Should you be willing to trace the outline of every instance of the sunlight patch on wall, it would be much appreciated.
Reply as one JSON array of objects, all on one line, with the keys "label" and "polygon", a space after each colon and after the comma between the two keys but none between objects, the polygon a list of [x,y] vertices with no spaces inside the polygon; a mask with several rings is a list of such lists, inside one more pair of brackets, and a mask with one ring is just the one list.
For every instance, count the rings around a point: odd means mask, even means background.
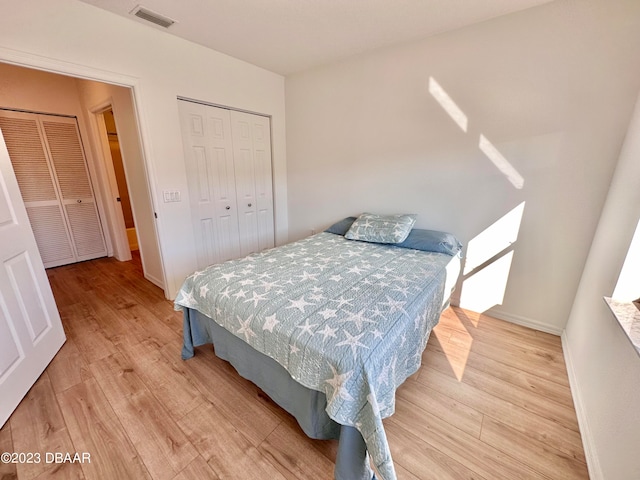
[{"label": "sunlight patch on wall", "polygon": [[506,290],[513,257],[513,246],[517,239],[526,202],[522,202],[471,240],[468,244],[463,274],[464,278],[462,285],[460,300],[460,307],[477,312],[483,312],[496,305],[502,304]]},{"label": "sunlight patch on wall", "polygon": [[429,92],[460,128],[466,133],[467,129],[468,121],[467,117],[464,113],[442,87],[437,82],[433,77],[429,77]]},{"label": "sunlight patch on wall", "polygon": [[525,205],[525,202],[522,202],[471,240],[468,243],[463,274],[466,275],[494,257],[504,250],[511,246],[517,239]]},{"label": "sunlight patch on wall", "polygon": [[498,150],[485,136],[481,134],[479,142],[479,148],[499,170],[503,173],[516,189],[522,189],[524,185],[524,178],[519,173],[511,164]]},{"label": "sunlight patch on wall", "polygon": [[464,281],[460,299],[460,307],[476,312],[484,312],[496,305],[500,305],[503,302],[514,252],[511,251],[479,271]]}]

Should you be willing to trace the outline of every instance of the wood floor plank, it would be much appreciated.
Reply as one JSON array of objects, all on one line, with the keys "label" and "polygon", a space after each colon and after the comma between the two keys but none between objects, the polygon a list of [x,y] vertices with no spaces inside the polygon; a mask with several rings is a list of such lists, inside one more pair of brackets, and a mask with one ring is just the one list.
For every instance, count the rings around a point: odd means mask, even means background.
[{"label": "wood floor plank", "polygon": [[170,416],[161,403],[157,400],[138,376],[132,362],[121,354],[116,354],[91,364],[91,370],[133,444],[152,477],[159,479],[171,479],[189,464],[197,455],[196,450]]},{"label": "wood floor plank", "polygon": [[259,446],[281,421],[280,416],[264,405],[230,378],[228,373],[217,369],[213,366],[212,359],[197,355],[183,363],[185,370],[191,373],[194,384],[198,389],[225,417],[229,421],[234,422],[236,428],[241,431],[251,442],[255,447]]},{"label": "wood floor plank", "polygon": [[408,401],[424,410],[442,418],[446,418],[448,423],[473,436],[479,439],[481,429],[483,416],[480,412],[437,391],[420,382],[404,383],[397,391],[397,398]]},{"label": "wood floor plank", "polygon": [[527,411],[505,399],[499,398],[474,387],[458,381],[435,370],[423,369],[419,377],[418,381],[479,411],[486,415],[500,420],[514,429],[541,441],[545,441],[559,450],[584,462],[584,454],[580,434],[553,421]]},{"label": "wood floor plank", "polygon": [[56,396],[46,371],[35,383],[10,419],[14,452],[35,453],[40,455],[40,462],[17,464],[17,473],[19,478],[24,479],[43,478],[80,479],[84,478],[80,463],[46,463],[46,453],[59,452],[72,454],[76,451],[56,399]]},{"label": "wood floor plank", "polygon": [[117,288],[117,284],[111,281],[107,281],[102,285],[95,288],[95,295],[113,310],[115,310],[118,316],[127,327],[129,336],[133,334],[138,341],[152,339],[164,345],[175,340],[177,332],[171,329],[163,322],[158,320],[149,310],[139,303],[138,298],[121,288]]},{"label": "wood floor plank", "polygon": [[[472,386],[497,397],[502,398],[531,412],[543,416],[579,433],[579,428],[574,408],[557,402],[545,395],[513,384],[496,377],[491,373],[482,372],[467,364],[459,381]],[[423,357],[430,367],[446,374],[449,367],[449,360],[442,355],[432,352],[427,352]]]},{"label": "wood floor plank", "polygon": [[76,303],[61,311],[61,315],[65,329],[84,358],[86,363],[106,357],[117,352],[114,344],[101,327],[100,323],[105,324],[105,319],[100,317],[84,302]]},{"label": "wood floor plank", "polygon": [[420,479],[429,480],[479,480],[483,478],[459,462],[440,452],[396,423],[388,422],[385,427],[390,446],[393,459],[412,474]]},{"label": "wood floor plank", "polygon": [[191,463],[175,476],[173,480],[221,480],[202,457],[199,454]]},{"label": "wood floor plank", "polygon": [[574,456],[558,451],[545,442],[537,440],[532,440],[529,436],[517,431],[498,421],[488,417],[484,421],[481,437],[483,441],[508,455],[513,457],[526,464],[550,478],[557,478],[560,471],[562,480],[583,480],[589,478],[587,467],[583,459],[578,459]]},{"label": "wood floor plank", "polygon": [[528,373],[514,367],[478,354],[473,351],[459,351],[449,348],[446,353],[440,348],[436,347],[434,343],[430,343],[423,354],[423,363],[430,368],[435,368],[445,374],[453,371],[458,379],[462,379],[467,366],[472,367],[483,374],[492,376],[513,385],[538,394],[548,399],[570,408],[575,409],[570,389],[557,383],[533,374]]},{"label": "wood floor plank", "polygon": [[88,365],[85,359],[78,349],[73,339],[67,338],[66,342],[58,352],[47,368],[47,372],[51,381],[54,390],[57,394],[91,377]]},{"label": "wood floor plank", "polygon": [[251,442],[239,431],[228,420],[212,403],[187,413],[179,422],[179,424],[215,473],[221,478],[227,480],[243,480],[251,478],[268,478],[272,480],[281,480],[285,478]]},{"label": "wood floor plank", "polygon": [[534,376],[538,376],[552,382],[557,383],[565,388],[569,388],[568,378],[563,361],[557,353],[546,353],[540,349],[525,349],[512,345],[500,345],[482,342],[473,342],[473,339],[467,336],[461,336],[458,332],[454,332],[446,343],[433,342],[430,346],[447,354],[451,352],[463,352],[466,357],[472,353],[477,354],[520,370]]},{"label": "wood floor plank", "polygon": [[271,433],[259,447],[259,451],[277,468],[284,477],[291,480],[323,479],[332,480],[335,464],[325,457],[316,447],[317,443],[310,439],[299,429],[291,429],[286,423],[282,423]]},{"label": "wood floor plank", "polygon": [[70,434],[77,451],[91,453],[91,463],[82,463],[82,469],[87,479],[105,480],[118,480],[128,478],[142,479],[151,478],[139,457],[138,453],[128,437],[115,413],[97,383],[96,379],[89,379],[58,394],[58,399]]},{"label": "wood floor plank", "polygon": [[[13,445],[10,421],[7,421],[0,429],[0,453],[7,452],[11,453],[15,452]],[[17,479],[17,466],[13,463],[0,461],[0,480],[13,480]]]},{"label": "wood floor plank", "polygon": [[467,332],[482,340],[488,338],[500,342],[517,342],[530,347],[538,347],[556,352],[562,352],[560,336],[548,334],[541,335],[536,330],[492,317],[488,315],[468,311],[458,307],[452,306],[444,311],[440,320],[442,324],[463,332]]},{"label": "wood floor plank", "polygon": [[534,479],[544,479],[545,477],[526,465],[512,458],[501,451],[485,443],[478,437],[473,436],[454,427],[445,420],[409,402],[397,403],[396,413],[384,422],[397,424],[418,438],[449,457],[456,460],[485,478],[492,480]]},{"label": "wood floor plank", "polygon": [[179,357],[171,361],[161,353],[161,345],[150,340],[146,340],[134,346],[122,345],[118,347],[127,357],[134,366],[136,372],[156,398],[161,401],[168,413],[174,421],[181,419],[185,414],[205,403],[205,397],[196,386],[197,380],[185,367]]},{"label": "wood floor plank", "polygon": [[[200,347],[196,348],[196,355],[200,361],[211,364],[211,368],[215,368],[220,374],[225,375],[228,380],[232,381],[245,391],[250,398],[259,400],[261,404],[275,414],[278,419],[283,420],[291,416],[271,399],[270,397],[252,382],[240,376],[233,366],[228,362],[217,357],[211,345],[205,345]],[[181,352],[173,346],[167,345],[161,349],[163,354],[171,363],[174,367],[180,369],[189,364],[189,361],[182,361],[180,355]]]}]

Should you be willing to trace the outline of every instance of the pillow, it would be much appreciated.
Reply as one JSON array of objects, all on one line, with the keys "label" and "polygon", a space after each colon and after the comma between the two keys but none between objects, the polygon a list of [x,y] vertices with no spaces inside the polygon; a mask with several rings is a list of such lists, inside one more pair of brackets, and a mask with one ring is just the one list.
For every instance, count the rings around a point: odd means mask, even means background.
[{"label": "pillow", "polygon": [[325,231],[326,232],[344,236],[347,232],[353,223],[356,219],[356,217],[348,217],[334,224]]},{"label": "pillow", "polygon": [[[452,256],[459,255],[462,248],[462,245],[454,235],[449,233],[439,231],[419,229],[413,228],[404,242],[395,244],[396,247],[407,248],[430,252],[443,253]],[[347,217],[328,228],[325,232],[332,233],[338,235],[344,236],[356,219],[356,217]]]},{"label": "pillow", "polygon": [[449,233],[438,231],[418,229],[413,229],[404,242],[394,245],[398,247],[414,249],[424,251],[442,253],[452,256],[458,255],[462,249],[462,245],[456,237]]},{"label": "pillow", "polygon": [[415,223],[417,215],[413,214],[391,215],[380,215],[368,213],[363,213],[355,220],[345,235],[346,239],[377,243],[394,244],[401,243],[406,239]]}]

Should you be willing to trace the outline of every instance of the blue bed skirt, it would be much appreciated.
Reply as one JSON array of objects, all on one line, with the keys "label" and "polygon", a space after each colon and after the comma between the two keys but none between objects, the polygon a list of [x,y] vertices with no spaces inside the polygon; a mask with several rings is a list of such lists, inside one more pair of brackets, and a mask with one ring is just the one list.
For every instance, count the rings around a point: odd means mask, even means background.
[{"label": "blue bed skirt", "polygon": [[274,360],[256,350],[197,310],[184,308],[184,342],[181,356],[185,360],[194,356],[194,347],[206,344],[213,344],[216,355],[231,364],[241,376],[251,381],[266,393],[270,398],[294,417],[307,436],[314,439],[339,439],[338,451],[334,473],[336,480],[375,480],[375,476],[370,466],[369,457],[362,435],[354,427],[341,425],[330,419],[325,411],[326,405],[326,397],[324,393],[309,389],[296,382],[283,367]]}]

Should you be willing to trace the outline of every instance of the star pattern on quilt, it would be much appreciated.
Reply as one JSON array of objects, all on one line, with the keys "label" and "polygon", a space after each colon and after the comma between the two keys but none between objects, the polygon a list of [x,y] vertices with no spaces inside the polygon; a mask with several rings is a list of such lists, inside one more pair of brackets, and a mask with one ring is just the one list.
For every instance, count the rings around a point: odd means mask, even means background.
[{"label": "star pattern on quilt", "polygon": [[250,327],[250,325],[253,319],[253,315],[243,321],[241,317],[238,316],[237,319],[240,324],[240,328],[237,330],[237,334],[244,336],[245,340],[249,340],[251,337],[255,337],[256,335]]},{"label": "star pattern on quilt", "polygon": [[272,333],[273,333],[273,328],[280,323],[276,318],[275,314],[265,318],[265,320],[263,324],[263,330],[266,330]]},{"label": "star pattern on quilt", "polygon": [[357,349],[360,348],[369,349],[369,347],[359,341],[364,336],[365,332],[363,332],[358,335],[352,335],[346,330],[342,330],[343,335],[344,334],[345,338],[342,342],[336,343],[336,346],[347,346],[351,348],[354,358],[358,357],[357,356]]},{"label": "star pattern on quilt", "polygon": [[353,371],[349,371],[345,373],[339,373],[333,365],[329,364],[333,377],[324,381],[325,383],[330,385],[333,389],[329,397],[328,403],[334,402],[336,398],[340,398],[344,400],[353,401],[354,399],[345,387],[345,385],[353,374]]}]

